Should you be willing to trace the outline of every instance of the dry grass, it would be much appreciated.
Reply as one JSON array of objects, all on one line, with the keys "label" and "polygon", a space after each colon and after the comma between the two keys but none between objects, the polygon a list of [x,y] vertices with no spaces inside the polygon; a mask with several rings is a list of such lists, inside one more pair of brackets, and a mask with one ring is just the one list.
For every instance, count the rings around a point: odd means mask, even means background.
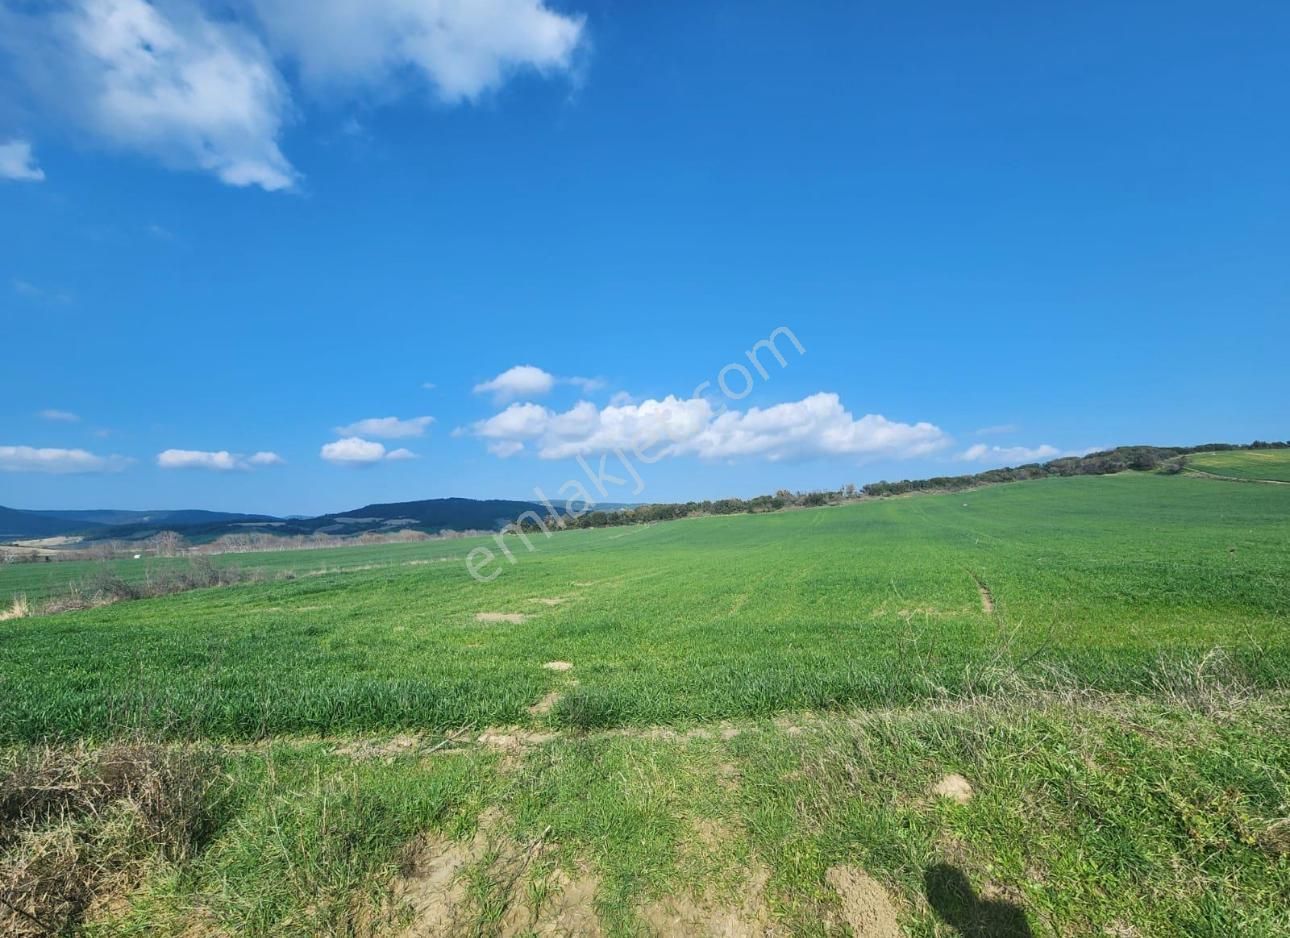
[{"label": "dry grass", "polygon": [[92,752],[83,746],[40,749],[8,757],[0,777],[0,934],[19,936],[53,935],[74,927],[91,905],[124,892],[140,879],[150,860],[185,861],[211,833],[213,785],[218,775],[213,757],[201,751],[136,743],[114,745]]},{"label": "dry grass", "polygon": [[63,612],[90,609],[118,602],[163,596],[198,589],[258,581],[264,577],[260,572],[235,566],[217,566],[207,557],[200,556],[189,559],[187,566],[136,582],[124,579],[105,566],[93,575],[70,584],[65,592],[47,600],[36,610],[29,610],[27,614],[51,615]]},{"label": "dry grass", "polygon": [[10,606],[7,610],[0,610],[0,621],[24,618],[31,614],[31,608],[25,595],[19,594],[14,596]]}]

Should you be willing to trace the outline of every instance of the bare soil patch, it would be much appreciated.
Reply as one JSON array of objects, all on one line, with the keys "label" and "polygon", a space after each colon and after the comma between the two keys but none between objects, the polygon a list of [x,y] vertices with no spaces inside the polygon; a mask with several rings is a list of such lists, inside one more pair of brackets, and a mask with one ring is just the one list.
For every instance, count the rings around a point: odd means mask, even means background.
[{"label": "bare soil patch", "polygon": [[[504,910],[496,927],[503,938],[522,936],[600,936],[602,932],[594,904],[599,885],[598,877],[582,869],[571,875],[565,871],[544,869],[535,862],[547,852],[546,834],[525,845],[504,832],[500,813],[486,812],[470,842],[456,842],[435,834],[424,835],[414,847],[394,890],[396,900],[411,907],[414,919],[404,934],[411,937],[477,934],[483,905]],[[486,886],[483,890],[468,888],[467,875]]]},{"label": "bare soil patch", "polygon": [[774,935],[780,932],[770,923],[764,891],[769,878],[769,870],[757,865],[742,892],[743,900],[737,905],[724,904],[706,895],[677,894],[649,903],[639,911],[652,933],[663,938],[690,938],[695,935],[710,938],[743,938],[754,935]]},{"label": "bare soil patch", "polygon": [[483,623],[495,623],[520,624],[526,621],[528,617],[526,614],[520,613],[488,612],[480,612],[475,615],[476,621]]},{"label": "bare soil patch", "polygon": [[527,709],[529,714],[535,716],[541,716],[550,713],[554,706],[558,703],[562,696],[558,691],[551,691]]},{"label": "bare soil patch", "polygon": [[550,607],[558,606],[567,601],[567,597],[557,596],[552,597],[537,597],[530,600],[530,602],[536,603]]},{"label": "bare soil patch", "polygon": [[481,745],[509,752],[517,752],[527,747],[542,745],[558,738],[558,734],[554,733],[528,731],[519,727],[507,727],[503,728],[488,728],[478,737],[477,742]]},{"label": "bare soil patch", "polygon": [[959,804],[967,804],[974,795],[974,789],[967,779],[956,773],[944,775],[931,789],[931,795],[947,798]]},{"label": "bare soil patch", "polygon": [[566,672],[573,669],[573,664],[565,661],[548,661],[543,666],[545,669],[558,672]]},{"label": "bare soil patch", "polygon": [[843,917],[855,935],[867,938],[902,938],[903,932],[899,925],[896,909],[885,888],[861,869],[848,865],[837,865],[827,871],[826,880],[840,898]]}]

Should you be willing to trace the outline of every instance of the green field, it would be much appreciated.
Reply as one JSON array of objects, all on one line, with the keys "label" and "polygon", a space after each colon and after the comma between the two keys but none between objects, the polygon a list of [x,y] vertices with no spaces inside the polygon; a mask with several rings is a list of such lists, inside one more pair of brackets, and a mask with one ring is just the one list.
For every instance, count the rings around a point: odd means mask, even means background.
[{"label": "green field", "polygon": [[1188,456],[1185,463],[1187,467],[1214,475],[1249,480],[1290,482],[1290,450],[1279,449],[1275,450],[1247,450],[1201,453]]},{"label": "green field", "polygon": [[[845,934],[874,903],[908,934],[1284,934],[1290,874],[1290,739],[1290,489],[1179,475],[1130,473],[993,486],[962,494],[873,500],[835,507],[540,535],[490,584],[474,582],[463,561],[474,540],[222,558],[274,574],[265,581],[0,623],[0,731],[12,768],[26,765],[49,747],[85,759],[117,737],[152,739],[162,752],[204,753],[220,766],[202,795],[202,826],[178,855],[126,838],[143,860],[111,906],[77,914],[90,933],[387,934],[411,920],[423,934]],[[56,594],[61,564],[0,568],[0,593]],[[927,792],[951,771],[969,779],[977,795],[964,805]],[[97,812],[70,836],[105,849]],[[149,561],[119,561],[117,567],[142,575]],[[439,921],[444,897],[463,921]]]}]

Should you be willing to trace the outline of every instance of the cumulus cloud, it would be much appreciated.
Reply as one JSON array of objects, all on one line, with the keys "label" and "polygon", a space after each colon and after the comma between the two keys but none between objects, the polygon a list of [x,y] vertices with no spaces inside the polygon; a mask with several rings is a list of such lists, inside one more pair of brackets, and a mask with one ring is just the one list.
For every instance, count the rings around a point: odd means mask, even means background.
[{"label": "cumulus cloud", "polygon": [[491,380],[475,385],[473,389],[474,393],[488,393],[493,395],[495,402],[502,403],[524,397],[531,397],[545,395],[551,391],[556,381],[555,376],[533,365],[517,365],[503,372]]},{"label": "cumulus cloud", "polygon": [[337,435],[343,437],[374,437],[384,439],[396,439],[423,436],[427,428],[434,422],[434,418],[429,416],[419,416],[404,420],[396,417],[367,418],[345,426],[334,428]]},{"label": "cumulus cloud", "polygon": [[1032,448],[1021,446],[1008,447],[989,446],[978,442],[957,455],[958,460],[1007,465],[1019,465],[1050,460],[1062,454],[1057,447],[1045,444]]},{"label": "cumulus cloud", "polygon": [[904,458],[926,455],[943,448],[950,440],[940,429],[929,423],[904,424],[873,414],[855,418],[833,393],[818,393],[798,401],[762,408],[717,412],[708,400],[697,398],[685,400],[674,397],[600,407],[582,400],[566,412],[557,412],[534,403],[514,403],[496,415],[471,425],[466,432],[487,441],[489,451],[503,458],[513,455],[532,442],[540,458],[553,459],[592,455],[616,450],[644,452],[649,459],[690,455],[709,460],[756,458],[772,460],[834,456]]},{"label": "cumulus cloud", "polygon": [[82,449],[38,448],[20,445],[16,446],[0,446],[0,471],[18,472],[79,473],[118,471],[129,465],[130,460],[119,455],[101,456]]},{"label": "cumulus cloud", "polygon": [[50,408],[39,411],[37,415],[42,419],[57,422],[77,422],[81,420],[80,416],[72,412],[53,408]]},{"label": "cumulus cloud", "polygon": [[110,145],[144,154],[175,168],[207,170],[228,184],[276,190],[292,187],[297,175],[279,148],[277,140],[290,108],[289,92],[263,44],[251,31],[231,20],[209,16],[196,0],[175,0],[157,6],[144,0],[71,0],[48,7],[33,6],[27,13],[10,12],[2,22],[7,45],[32,91],[68,120]]},{"label": "cumulus cloud", "polygon": [[403,461],[417,458],[415,453],[403,448],[387,452],[383,444],[355,436],[351,436],[323,445],[320,452],[321,458],[336,465],[355,467],[373,465],[382,461]]},{"label": "cumulus cloud", "polygon": [[[279,61],[331,101],[339,90],[396,96],[409,75],[419,76],[443,102],[473,101],[523,68],[545,73],[569,69],[583,34],[583,19],[549,10],[541,0],[284,0],[57,0],[49,3],[0,4],[0,50],[41,112],[55,115],[102,142],[147,156],[173,168],[203,170],[234,186],[256,186],[272,191],[293,188],[299,176],[279,146],[284,125],[298,115]],[[44,178],[25,139],[0,148],[0,176],[33,180]]]},{"label": "cumulus cloud", "polygon": [[270,466],[285,464],[285,460],[276,453],[268,451],[257,452],[248,458],[228,451],[202,451],[178,449],[167,449],[157,455],[156,460],[158,466],[163,469],[206,469],[220,471],[247,470],[253,467]]},{"label": "cumulus cloud", "polygon": [[0,143],[0,179],[37,182],[42,181],[46,178],[44,172],[37,164],[34,158],[30,141],[16,139],[5,143]]},{"label": "cumulus cloud", "polygon": [[335,0],[243,0],[255,11],[274,50],[296,62],[306,82],[327,92],[338,87],[365,88],[387,85],[410,73],[428,83],[440,100],[450,103],[473,100],[502,84],[508,75],[525,67],[543,73],[568,69],[584,31],[583,19],[554,12],[539,0]]}]

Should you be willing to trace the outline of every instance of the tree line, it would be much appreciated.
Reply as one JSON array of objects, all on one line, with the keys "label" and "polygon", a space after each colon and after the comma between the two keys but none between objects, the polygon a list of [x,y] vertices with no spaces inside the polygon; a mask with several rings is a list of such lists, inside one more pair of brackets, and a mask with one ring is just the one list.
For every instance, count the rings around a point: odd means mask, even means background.
[{"label": "tree line", "polygon": [[[833,505],[860,498],[874,498],[926,492],[954,492],[988,485],[1052,477],[1111,474],[1126,471],[1181,472],[1185,456],[1196,453],[1253,449],[1290,449],[1290,441],[1255,441],[1250,444],[1211,443],[1188,447],[1126,446],[1079,456],[1062,457],[1046,462],[994,469],[978,473],[913,480],[871,482],[859,488],[850,483],[836,490],[797,492],[782,489],[773,494],[754,497],[652,504],[564,515],[559,519],[550,516],[543,521],[548,530],[598,528],[652,523],[701,516],[772,512],[791,508]],[[543,526],[531,517],[520,520],[519,527],[526,532],[537,531]]]}]

